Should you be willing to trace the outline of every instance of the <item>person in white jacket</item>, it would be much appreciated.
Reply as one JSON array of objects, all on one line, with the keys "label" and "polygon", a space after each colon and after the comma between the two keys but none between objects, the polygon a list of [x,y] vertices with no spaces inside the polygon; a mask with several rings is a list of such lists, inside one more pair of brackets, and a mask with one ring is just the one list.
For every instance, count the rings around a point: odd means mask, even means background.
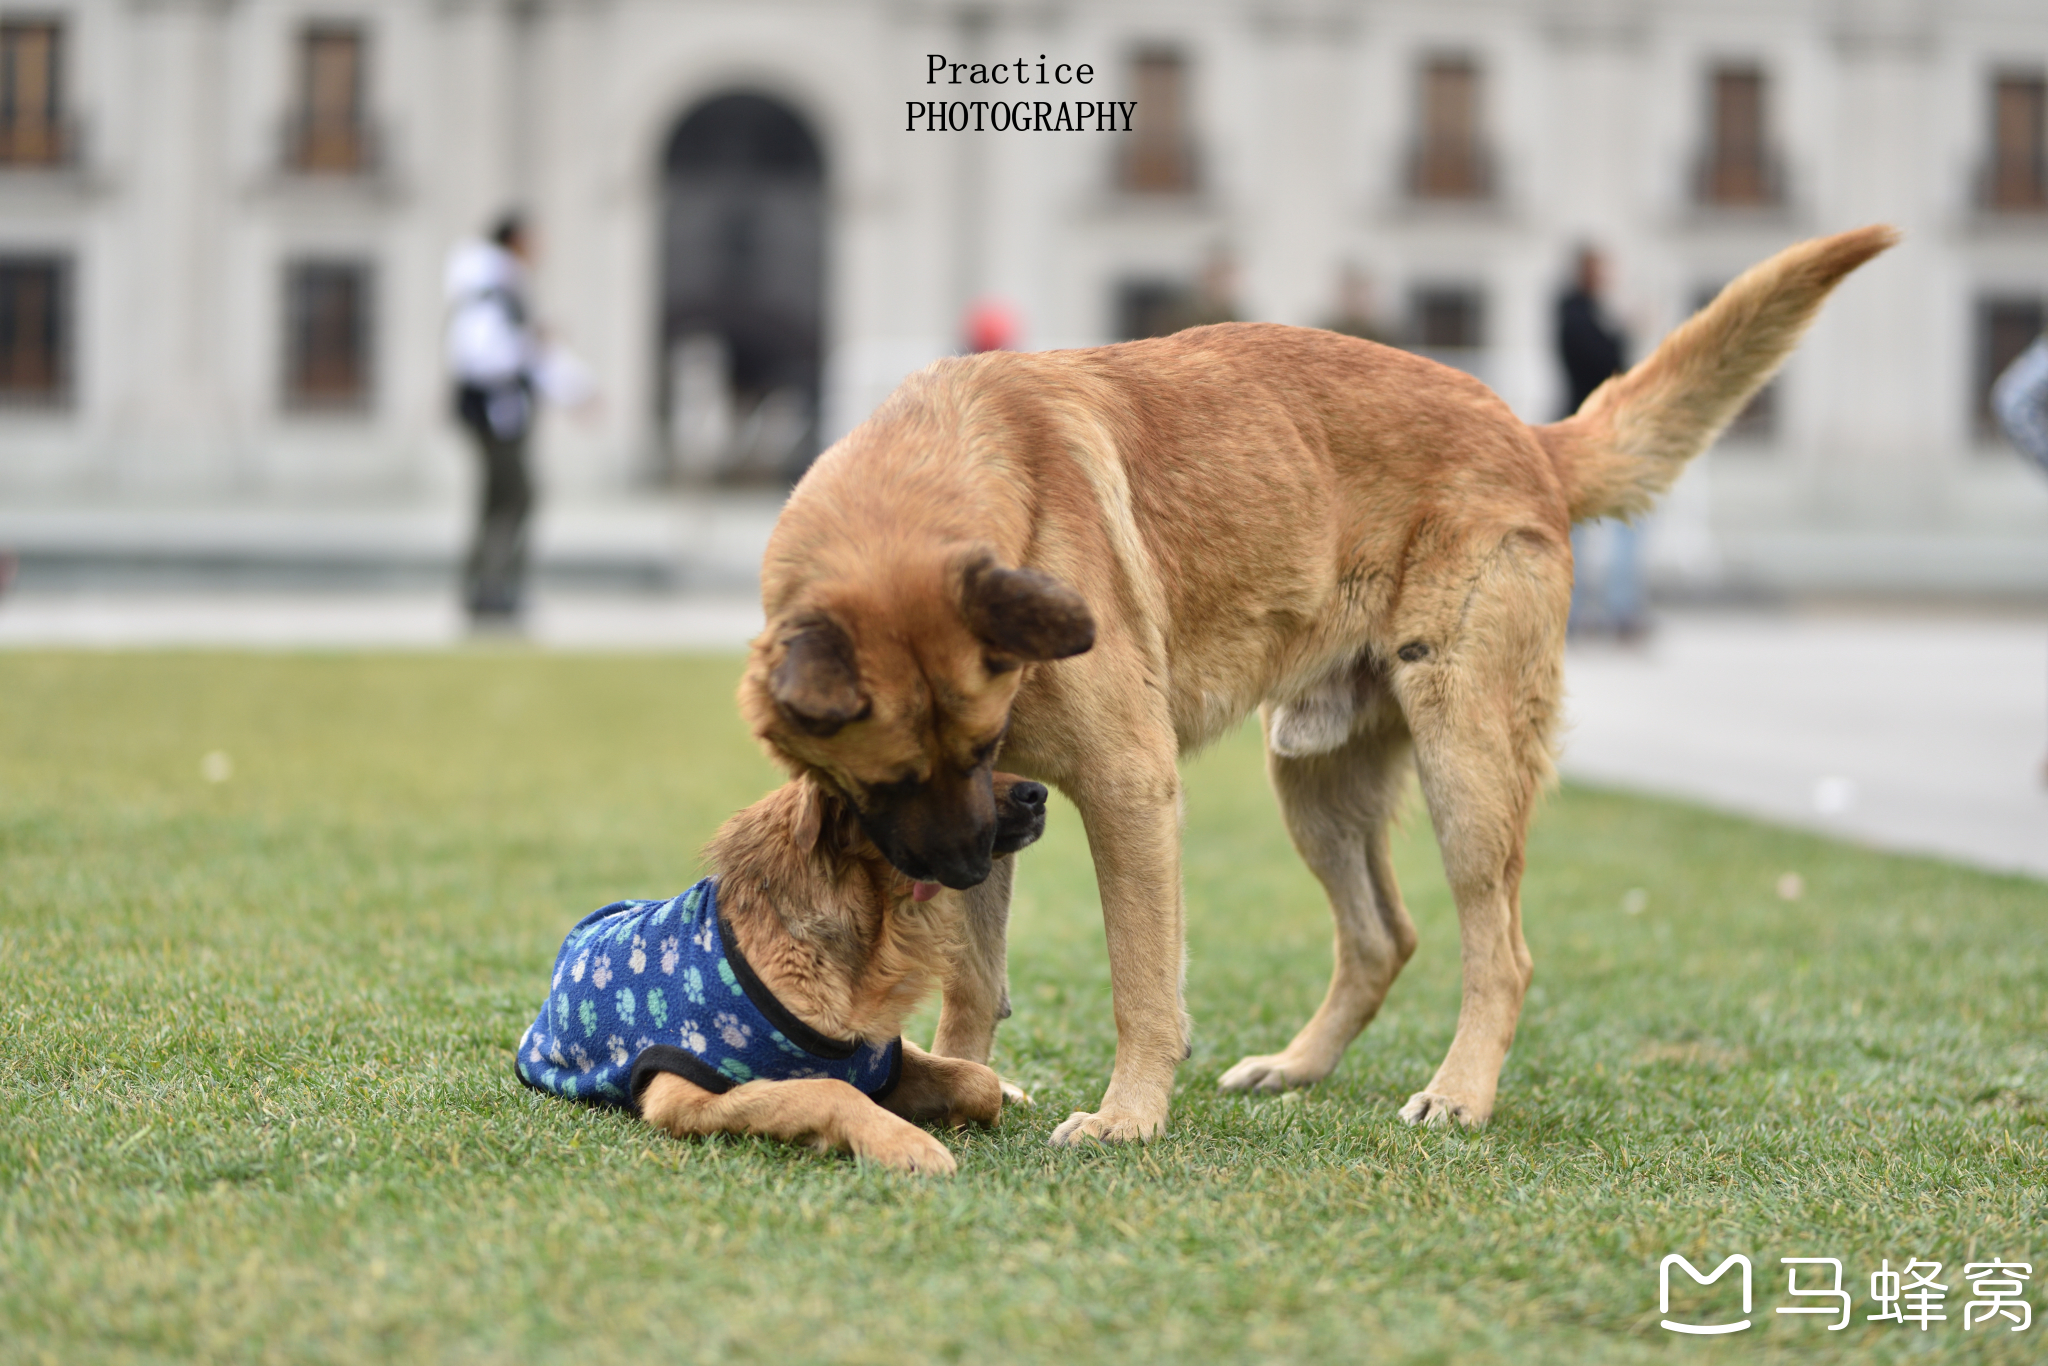
[{"label": "person in white jacket", "polygon": [[530,239],[523,217],[513,212],[500,219],[487,239],[461,242],[449,256],[444,288],[450,309],[446,357],[454,382],[457,415],[476,441],[482,463],[481,507],[477,530],[464,567],[464,601],[473,621],[482,626],[515,624],[523,604],[528,522],[534,500],[527,462],[527,443],[535,415],[537,378],[543,357],[529,321],[524,279]]}]

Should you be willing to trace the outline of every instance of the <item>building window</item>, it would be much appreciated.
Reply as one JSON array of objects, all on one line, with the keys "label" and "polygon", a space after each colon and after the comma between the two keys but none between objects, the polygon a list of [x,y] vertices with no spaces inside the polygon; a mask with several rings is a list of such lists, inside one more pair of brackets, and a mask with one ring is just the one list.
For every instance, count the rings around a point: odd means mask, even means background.
[{"label": "building window", "polygon": [[1423,66],[1419,88],[1418,133],[1410,167],[1410,191],[1416,198],[1430,200],[1480,200],[1492,195],[1492,166],[1482,137],[1481,74],[1476,62],[1462,55],[1431,58]]},{"label": "building window", "polygon": [[1781,198],[1780,180],[1767,135],[1767,78],[1761,69],[1753,65],[1722,65],[1710,71],[1708,89],[1707,146],[1700,163],[1696,194],[1702,204],[1731,207],[1756,207],[1776,204]]},{"label": "building window", "polygon": [[1190,194],[1196,187],[1196,170],[1187,94],[1187,63],[1180,53],[1162,48],[1139,51],[1132,60],[1131,74],[1136,106],[1119,168],[1119,186],[1129,192],[1151,194]]},{"label": "building window", "polygon": [[359,27],[315,25],[301,35],[297,99],[288,130],[287,161],[294,169],[316,173],[356,173],[371,165],[371,147],[365,108],[365,38]]},{"label": "building window", "polygon": [[1484,297],[1478,288],[1466,286],[1424,285],[1412,290],[1410,336],[1414,349],[1428,354],[1472,352],[1484,347]]},{"label": "building window", "polygon": [[61,29],[55,22],[9,22],[0,23],[0,165],[43,166],[60,164],[69,158],[60,79]]},{"label": "building window", "polygon": [[2005,437],[1991,405],[1991,390],[1999,376],[2043,331],[2048,315],[2042,296],[2007,296],[1988,296],[1978,300],[1976,324],[1976,372],[1973,399],[1973,425],[1978,442],[1992,445],[2002,443]]},{"label": "building window", "polygon": [[[1774,377],[1753,395],[1745,406],[1723,431],[1722,440],[1745,444],[1759,445],[1771,442],[1777,434],[1780,402],[1780,377]],[[1722,286],[1706,286],[1696,292],[1693,301],[1694,312],[1705,308],[1720,294]]]},{"label": "building window", "polygon": [[366,407],[370,393],[371,353],[371,269],[360,261],[307,260],[291,263],[286,270],[286,355],[285,400],[289,407],[305,409],[346,409]]},{"label": "building window", "polygon": [[70,314],[68,263],[57,257],[0,256],[0,404],[41,406],[61,405],[69,398]]},{"label": "building window", "polygon": [[1982,204],[1992,210],[2039,210],[2048,207],[2048,79],[2038,72],[2027,74],[2001,74],[1994,79],[1992,92],[1990,157],[1982,180]]}]

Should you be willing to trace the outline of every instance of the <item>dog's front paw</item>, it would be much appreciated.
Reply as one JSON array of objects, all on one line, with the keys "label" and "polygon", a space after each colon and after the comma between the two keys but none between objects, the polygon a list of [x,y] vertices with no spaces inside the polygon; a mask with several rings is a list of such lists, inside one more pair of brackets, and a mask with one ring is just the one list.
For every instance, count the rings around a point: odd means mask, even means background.
[{"label": "dog's front paw", "polygon": [[1424,1091],[1413,1094],[1399,1112],[1406,1124],[1442,1127],[1454,1121],[1463,1126],[1470,1127],[1484,1124],[1489,1117],[1488,1112],[1477,1105],[1446,1094]]},{"label": "dog's front paw", "polygon": [[961,1061],[957,1065],[962,1074],[953,1086],[952,1100],[943,1121],[955,1127],[969,1123],[995,1127],[1000,1121],[1003,1105],[1010,1088],[990,1069],[983,1065]]},{"label": "dog's front paw", "polygon": [[1116,1114],[1109,1111],[1091,1113],[1076,1111],[1055,1129],[1049,1140],[1053,1146],[1079,1146],[1088,1142],[1115,1142],[1148,1141],[1164,1131],[1164,1116],[1149,1120],[1141,1116]]},{"label": "dog's front paw", "polygon": [[999,1078],[999,1082],[1002,1098],[1005,1105],[1032,1106],[1034,1103],[1030,1095],[1014,1083],[1007,1079]]},{"label": "dog's front paw", "polygon": [[863,1136],[851,1145],[855,1156],[893,1170],[919,1176],[951,1176],[958,1170],[956,1160],[946,1146],[931,1135],[909,1124],[899,1121],[885,1130]]},{"label": "dog's front paw", "polygon": [[1317,1083],[1327,1077],[1328,1069],[1316,1069],[1284,1054],[1246,1057],[1222,1075],[1218,1082],[1219,1090],[1232,1093],[1255,1092],[1273,1093]]}]

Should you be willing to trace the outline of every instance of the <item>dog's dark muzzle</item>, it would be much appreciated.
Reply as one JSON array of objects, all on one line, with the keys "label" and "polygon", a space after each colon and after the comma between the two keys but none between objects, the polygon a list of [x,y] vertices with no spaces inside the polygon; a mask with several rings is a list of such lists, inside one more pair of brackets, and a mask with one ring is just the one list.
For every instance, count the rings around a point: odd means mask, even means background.
[{"label": "dog's dark muzzle", "polygon": [[981,884],[991,873],[997,827],[991,826],[971,845],[957,845],[932,849],[917,849],[901,844],[875,840],[891,864],[916,881],[935,882],[956,890],[965,890]]},{"label": "dog's dark muzzle", "polygon": [[919,813],[881,810],[862,812],[863,828],[893,866],[914,880],[934,882],[961,891],[978,885],[988,877],[995,857],[1013,853],[1036,841],[1044,830],[1047,795],[1045,785],[1025,779],[1006,779],[993,790],[993,819],[965,830],[920,828]]}]

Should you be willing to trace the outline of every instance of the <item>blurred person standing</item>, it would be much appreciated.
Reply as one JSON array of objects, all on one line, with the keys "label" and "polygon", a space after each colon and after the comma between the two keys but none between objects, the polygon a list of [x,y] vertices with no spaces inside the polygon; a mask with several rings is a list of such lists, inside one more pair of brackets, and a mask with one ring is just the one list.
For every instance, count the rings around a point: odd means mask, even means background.
[{"label": "blurred person standing", "polygon": [[1227,247],[1218,245],[1209,252],[1196,283],[1169,301],[1156,317],[1151,336],[1166,336],[1189,328],[1238,321],[1237,297],[1237,270],[1234,256]]},{"label": "blurred person standing", "polygon": [[[1572,534],[1575,572],[1568,629],[1571,633],[1604,632],[1631,643],[1648,631],[1639,528],[1625,520],[1603,519],[1575,527]],[[1589,245],[1578,248],[1572,286],[1560,297],[1557,308],[1557,346],[1568,379],[1569,397],[1563,416],[1570,417],[1603,382],[1627,368],[1625,335],[1606,318],[1602,303],[1606,277],[1606,262],[1598,249]]]},{"label": "blurred person standing", "polygon": [[[2024,349],[1999,376],[1992,387],[1991,404],[2003,430],[2021,452],[2048,475],[2048,336],[2043,336]],[[2048,758],[2043,758],[2041,780],[2048,785]]]},{"label": "blurred person standing", "polygon": [[1326,330],[1387,345],[1394,344],[1392,336],[1380,323],[1375,313],[1370,276],[1355,265],[1347,264],[1340,273],[1337,312],[1323,325]]},{"label": "blurred person standing", "polygon": [[1238,275],[1235,257],[1227,247],[1219,246],[1211,251],[1203,268],[1198,287],[1179,318],[1177,329],[1238,321],[1237,293]]},{"label": "blurred person standing", "polygon": [[527,445],[535,414],[540,348],[527,316],[526,269],[532,244],[524,216],[510,211],[497,222],[487,239],[462,242],[450,253],[445,276],[445,295],[451,311],[447,335],[447,359],[455,384],[456,415],[475,439],[482,466],[479,522],[464,566],[464,604],[474,626],[515,627],[522,607],[533,489],[528,469]]}]

